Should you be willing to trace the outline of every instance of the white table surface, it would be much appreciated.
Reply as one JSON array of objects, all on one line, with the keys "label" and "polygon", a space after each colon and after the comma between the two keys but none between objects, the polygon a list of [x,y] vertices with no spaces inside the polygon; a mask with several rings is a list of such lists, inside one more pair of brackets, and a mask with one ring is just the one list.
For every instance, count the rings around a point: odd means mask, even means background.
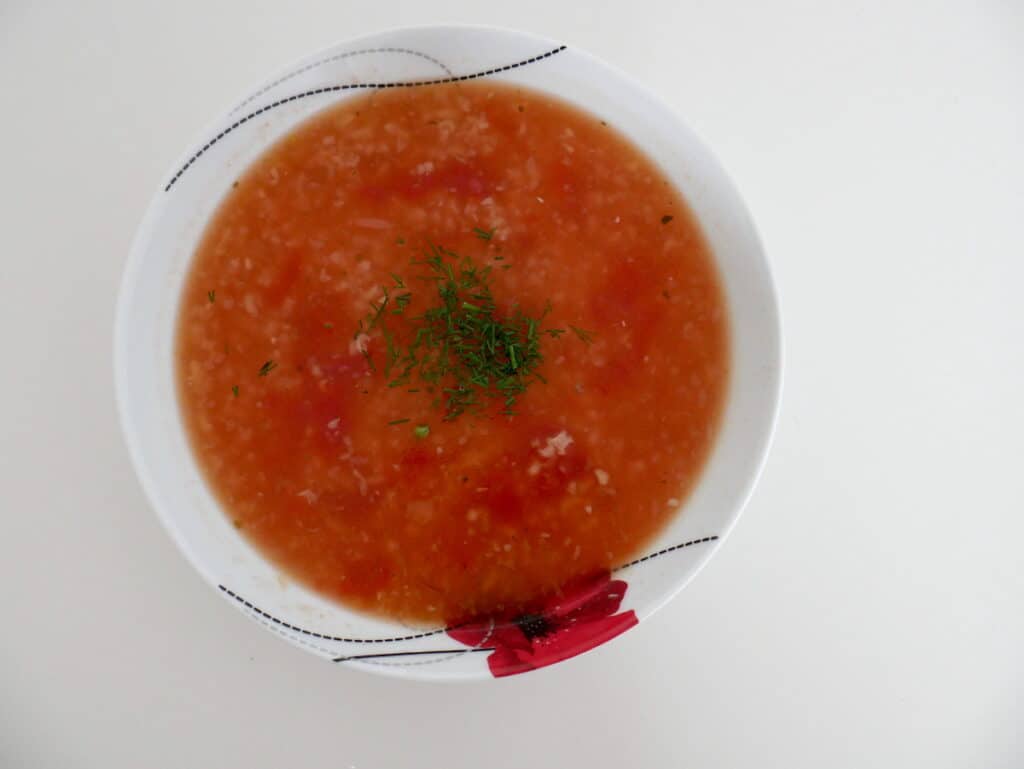
[{"label": "white table surface", "polygon": [[[0,602],[0,767],[291,767],[345,769],[588,767],[980,768],[1024,766],[1024,311],[1024,5],[1018,0],[912,4],[827,2],[484,2],[470,0],[81,2],[0,0]],[[116,420],[110,367],[114,298],[132,234],[152,192],[185,143],[219,110],[269,73],[315,47],[382,27],[438,21],[485,22],[536,31],[588,49],[652,86],[713,146],[748,200],[776,269],[787,347],[786,383],[778,434],[762,482],[733,536],[700,576],[668,608],[615,643],[563,665],[503,682],[456,686],[409,684],[334,667],[288,646],[230,608],[187,566],[148,508],[128,462]]]}]

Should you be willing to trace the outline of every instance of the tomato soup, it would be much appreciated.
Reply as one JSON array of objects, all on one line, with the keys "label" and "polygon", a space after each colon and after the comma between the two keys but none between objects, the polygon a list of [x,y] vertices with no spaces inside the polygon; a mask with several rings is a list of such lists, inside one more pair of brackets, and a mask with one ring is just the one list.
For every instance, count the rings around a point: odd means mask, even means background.
[{"label": "tomato soup", "polygon": [[[654,162],[606,122],[542,93],[483,81],[374,92],[325,109],[281,139],[240,176],[208,226],[188,273],[179,311],[176,370],[182,413],[196,459],[224,510],[244,536],[285,574],[343,605],[409,623],[449,623],[530,606],[574,578],[613,568],[639,554],[683,505],[713,444],[728,379],[728,318],[712,256],[685,201]],[[509,391],[475,382],[479,399],[460,411],[451,405],[452,370],[394,365],[438,302],[446,263],[485,278],[492,328],[515,328],[533,342],[530,374]],[[476,331],[445,331],[451,320],[434,314],[436,348],[454,350]],[[476,323],[479,293],[452,303],[451,310]]]}]

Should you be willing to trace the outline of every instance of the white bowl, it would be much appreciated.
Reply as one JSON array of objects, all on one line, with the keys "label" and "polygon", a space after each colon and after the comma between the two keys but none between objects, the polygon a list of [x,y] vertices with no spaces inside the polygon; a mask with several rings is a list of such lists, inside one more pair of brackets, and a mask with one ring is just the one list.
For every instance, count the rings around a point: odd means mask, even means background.
[{"label": "white bowl", "polygon": [[[178,408],[173,371],[173,343],[179,296],[192,254],[209,218],[239,174],[273,142],[315,112],[369,89],[406,84],[489,77],[549,92],[602,117],[643,147],[680,189],[699,220],[717,261],[731,317],[731,383],[718,437],[702,476],[679,513],[643,558],[616,570],[614,586],[625,590],[620,611],[642,621],[676,594],[714,553],[737,520],[763,465],[776,418],[781,380],[779,313],[768,265],[746,207],[713,155],[668,107],[628,78],[590,55],[533,35],[491,28],[440,26],[393,30],[332,46],[276,74],[209,126],[170,171],[153,198],[135,239],[122,284],[115,327],[115,372],[122,425],[135,469],[154,509],[189,561],[228,601],[274,633],[317,655],[371,671],[414,678],[459,679],[491,676],[485,653],[501,633],[486,633],[464,645],[440,630],[412,629],[351,612],[286,579],[234,529],[205,484],[188,445]],[[608,639],[584,640],[563,659]]]}]

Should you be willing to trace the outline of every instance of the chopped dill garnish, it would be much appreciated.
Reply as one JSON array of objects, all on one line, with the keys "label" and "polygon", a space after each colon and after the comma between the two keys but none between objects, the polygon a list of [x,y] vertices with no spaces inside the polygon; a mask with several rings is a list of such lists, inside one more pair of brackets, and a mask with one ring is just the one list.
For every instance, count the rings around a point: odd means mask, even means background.
[{"label": "chopped dill garnish", "polygon": [[403,313],[408,306],[411,300],[411,293],[407,292],[394,296],[393,302],[394,300],[395,309],[392,310],[392,314],[399,315]]},{"label": "chopped dill garnish", "polygon": [[495,232],[494,227],[490,230],[485,230],[478,227],[474,227],[472,231],[476,236],[482,240],[489,241],[492,239]]},{"label": "chopped dill garnish", "polygon": [[264,377],[268,375],[271,371],[277,368],[277,364],[272,360],[267,360],[261,367],[259,370],[259,376]]},{"label": "chopped dill garnish", "polygon": [[240,389],[238,385],[234,385],[231,389],[232,393],[235,398],[239,397]]},{"label": "chopped dill garnish", "polygon": [[210,303],[214,303],[216,298],[216,294],[215,290],[211,290],[207,292],[207,296]]},{"label": "chopped dill garnish", "polygon": [[400,237],[396,239],[396,244],[399,245],[404,245],[406,241],[405,240],[404,238]]},{"label": "chopped dill garnish", "polygon": [[[479,266],[470,258],[431,244],[421,259],[413,260],[413,265],[425,268],[426,274],[416,277],[436,290],[435,302],[416,316],[404,313],[412,300],[412,291],[394,295],[382,285],[382,298],[370,303],[370,313],[359,324],[355,335],[377,333],[385,345],[383,370],[390,388],[421,382],[435,395],[435,405],[444,409],[444,420],[451,420],[468,411],[481,411],[487,402],[500,401],[503,414],[513,414],[518,397],[535,381],[545,381],[538,371],[542,361],[541,338],[556,338],[566,330],[542,326],[551,309],[550,303],[539,316],[531,316],[515,304],[509,313],[501,315],[491,289],[492,266]],[[401,327],[391,328],[388,318],[404,314]],[[406,283],[392,274],[396,286],[404,288]],[[365,354],[372,371],[377,369],[370,355]]]},{"label": "chopped dill garnish", "polygon": [[414,435],[419,439],[424,439],[429,436],[430,430],[429,425],[417,425],[413,430]]},{"label": "chopped dill garnish", "polygon": [[391,426],[407,423],[411,421],[409,418],[401,418],[403,419],[398,419],[388,422],[388,425]]}]

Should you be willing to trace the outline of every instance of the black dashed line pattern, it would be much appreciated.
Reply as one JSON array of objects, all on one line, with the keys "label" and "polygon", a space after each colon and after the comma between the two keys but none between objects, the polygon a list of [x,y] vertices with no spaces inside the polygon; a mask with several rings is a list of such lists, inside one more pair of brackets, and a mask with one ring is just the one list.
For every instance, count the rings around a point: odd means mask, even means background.
[{"label": "black dashed line pattern", "polygon": [[396,657],[427,655],[449,654],[453,656],[460,656],[466,653],[481,652],[490,652],[495,650],[494,647],[468,647],[459,649],[429,650],[406,651],[353,655],[337,657],[332,660],[334,662],[344,662],[354,660],[363,660]]},{"label": "black dashed line pattern", "polygon": [[640,558],[617,567],[612,570],[616,572],[642,563],[654,558],[685,548],[695,545],[714,541],[719,539],[718,535],[714,535],[682,543],[651,553]]},{"label": "black dashed line pattern", "polygon": [[258,608],[243,598],[224,586],[220,585],[221,590],[253,612],[283,627],[295,632],[324,640],[351,643],[363,644],[397,642],[412,640],[428,637],[446,632],[450,628],[442,628],[411,635],[387,638],[349,638],[332,636],[300,628],[277,618]]},{"label": "black dashed line pattern", "polygon": [[195,153],[171,179],[165,187],[163,192],[168,192],[186,170],[192,166],[206,151],[226,135],[245,123],[269,110],[297,100],[320,94],[350,90],[369,89],[404,88],[451,83],[478,79],[525,66],[550,57],[566,49],[565,44],[555,49],[519,62],[465,75],[423,81],[345,84],[334,86],[327,86],[293,95],[273,102],[241,118],[220,132]]},{"label": "black dashed line pattern", "polygon": [[[225,586],[219,584],[218,588],[256,614],[278,625],[294,632],[329,641],[360,644],[388,643],[415,640],[445,633],[460,626],[449,626],[410,635],[385,638],[348,638],[328,635],[298,627],[279,619],[260,609]],[[688,547],[718,540],[718,536],[714,535],[685,542],[651,553],[640,558],[614,568],[612,572],[616,572],[645,562],[657,557]],[[343,661],[354,657],[342,657],[334,661]],[[488,636],[483,642],[488,641]]]},{"label": "black dashed line pattern", "polygon": [[378,53],[397,53],[410,55],[429,61],[435,65],[449,76],[454,76],[451,70],[443,63],[430,55],[410,49],[397,47],[384,47],[378,48],[363,49],[339,54],[313,62],[291,73],[280,78],[261,89],[240,103],[232,112],[236,112],[254,100],[258,98],[270,90],[287,81],[321,65],[357,56]]},{"label": "black dashed line pattern", "polygon": [[253,620],[261,625],[276,636],[291,642],[298,644],[304,648],[310,649],[327,657],[332,657],[337,653],[337,649],[329,649],[322,645],[316,643],[276,625],[259,616],[251,615]]}]

